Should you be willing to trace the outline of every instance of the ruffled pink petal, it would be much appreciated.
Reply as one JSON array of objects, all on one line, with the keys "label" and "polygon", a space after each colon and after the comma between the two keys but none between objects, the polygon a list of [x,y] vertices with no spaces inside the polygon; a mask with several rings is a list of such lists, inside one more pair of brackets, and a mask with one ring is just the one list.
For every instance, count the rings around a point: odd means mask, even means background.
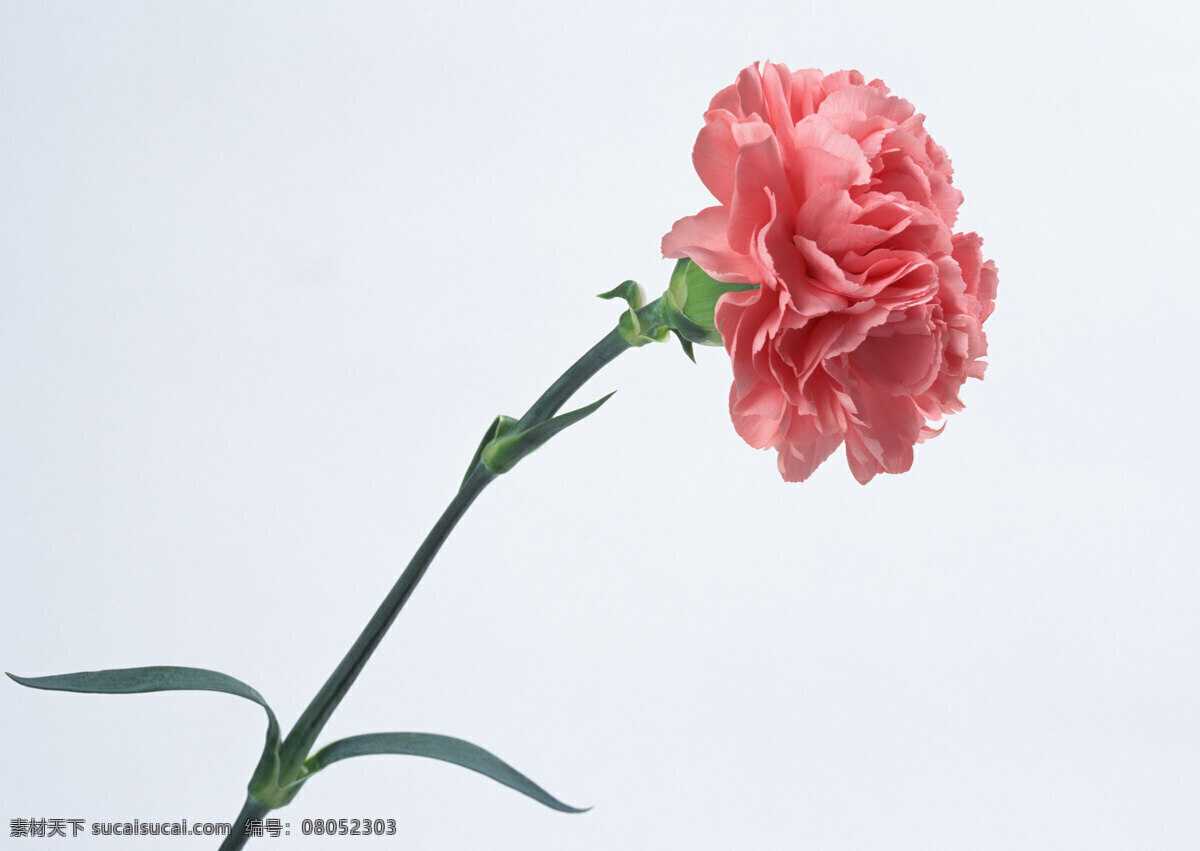
[{"label": "ruffled pink petal", "polygon": [[863,425],[851,425],[846,435],[847,457],[852,472],[857,480],[864,484],[879,472],[898,473],[909,471],[913,461],[913,448],[920,436],[925,422],[912,398],[907,396],[891,396],[864,382],[853,393]]},{"label": "ruffled pink petal", "polygon": [[750,446],[761,449],[770,446],[775,442],[781,420],[785,416],[786,402],[778,388],[765,383],[754,384],[746,393],[738,393],[735,387],[731,388],[730,401],[730,412],[736,431]]},{"label": "ruffled pink petal", "polygon": [[[814,115],[805,119],[795,126],[792,136],[797,155],[803,158],[803,168],[793,170],[793,175],[798,175],[800,197],[806,198],[828,187],[843,189],[866,184],[872,179],[871,166],[856,140],[842,132],[832,122],[820,115]],[[798,181],[793,176],[793,186]]]},{"label": "ruffled pink petal", "polygon": [[938,376],[943,343],[941,331],[931,315],[932,310],[916,308],[906,317],[875,327],[850,355],[851,362],[859,374],[869,376],[872,385],[890,396],[912,396],[924,393]]},{"label": "ruffled pink petal", "polygon": [[878,117],[896,126],[908,119],[916,112],[913,106],[902,98],[889,96],[885,87],[873,87],[860,85],[842,85],[822,102],[819,112],[827,116],[840,116],[844,119],[868,120],[872,117]]},{"label": "ruffled pink petal", "polygon": [[705,209],[695,216],[686,217],[677,221],[670,232],[663,237],[661,249],[664,257],[673,258],[689,257],[712,277],[728,283],[757,283],[758,273],[752,261],[746,254],[734,251],[729,245],[727,236],[728,224],[728,211],[726,207],[716,206]]},{"label": "ruffled pink petal", "polygon": [[802,444],[786,444],[779,448],[778,461],[778,468],[783,479],[788,482],[803,482],[843,443],[843,436],[839,434],[822,435],[811,442]]},{"label": "ruffled pink petal", "polygon": [[805,69],[790,73],[789,91],[791,124],[796,124],[805,117],[816,112],[827,93],[822,82],[826,79],[817,69]]},{"label": "ruffled pink petal", "polygon": [[747,254],[757,232],[766,227],[774,220],[777,211],[789,218],[794,217],[794,204],[787,183],[778,144],[772,135],[766,138],[748,141],[739,145],[739,158],[735,169],[734,192],[729,206],[728,243],[735,250]]},{"label": "ruffled pink petal", "polygon": [[700,179],[722,206],[731,204],[734,186],[734,169],[737,161],[738,145],[734,137],[733,129],[738,119],[726,109],[714,109],[705,115],[706,122],[698,136],[692,152],[693,165]]}]

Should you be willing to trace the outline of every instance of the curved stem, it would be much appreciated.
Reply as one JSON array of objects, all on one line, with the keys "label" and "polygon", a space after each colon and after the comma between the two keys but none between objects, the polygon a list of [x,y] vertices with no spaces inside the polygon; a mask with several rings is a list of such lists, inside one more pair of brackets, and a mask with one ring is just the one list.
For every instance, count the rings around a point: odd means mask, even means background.
[{"label": "curved stem", "polygon": [[281,746],[280,778],[285,784],[299,778],[300,769],[318,735],[359,674],[422,577],[446,538],[476,497],[496,475],[477,464],[424,540],[395,584],[376,611],[346,655],[315,696]]},{"label": "curved stem", "polygon": [[550,419],[574,392],[605,365],[631,346],[621,336],[617,329],[613,329],[586,353],[548,388],[518,421],[517,428],[525,428]]},{"label": "curved stem", "polygon": [[[283,743],[280,752],[280,783],[287,784],[302,781],[303,764],[317,737],[423,576],[442,544],[477,496],[498,475],[477,462],[448,506],[430,531],[393,587],[378,608],[352,647],[313,699]],[[549,420],[566,400],[600,369],[631,346],[615,328],[579,359],[539,397],[519,421],[518,427],[525,428]],[[638,312],[655,318],[659,315],[657,301]]]}]

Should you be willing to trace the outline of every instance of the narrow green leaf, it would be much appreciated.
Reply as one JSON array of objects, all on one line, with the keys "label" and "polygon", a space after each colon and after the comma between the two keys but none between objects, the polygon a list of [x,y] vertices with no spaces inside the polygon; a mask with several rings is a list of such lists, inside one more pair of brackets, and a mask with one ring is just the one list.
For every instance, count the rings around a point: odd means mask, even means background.
[{"label": "narrow green leaf", "polygon": [[197,668],[173,666],[150,666],[144,667],[90,671],[40,677],[22,677],[6,672],[11,679],[24,686],[37,689],[98,694],[128,694],[183,690],[217,691],[241,697],[260,705],[267,713],[268,725],[265,747],[251,783],[252,789],[258,781],[273,782],[278,772],[278,748],[280,740],[280,729],[275,715],[263,697],[254,689],[240,680],[219,672]]},{"label": "narrow green leaf", "polygon": [[633,280],[626,280],[610,291],[599,294],[598,298],[609,300],[619,298],[624,299],[632,309],[636,310],[644,305],[644,292],[641,286]]},{"label": "narrow green leaf", "polygon": [[412,755],[437,759],[471,769],[513,789],[555,810],[571,813],[585,812],[588,808],[583,809],[572,807],[560,801],[507,764],[487,751],[467,741],[437,734],[401,732],[358,735],[333,742],[312,755],[305,763],[309,776],[338,761],[352,757],[387,754]]},{"label": "narrow green leaf", "polygon": [[491,441],[481,452],[481,460],[489,469],[496,473],[505,473],[512,469],[520,460],[545,443],[560,431],[592,414],[614,394],[610,393],[595,402],[576,410],[557,416],[522,431],[502,435]]},{"label": "narrow green leaf", "polygon": [[534,447],[539,446],[567,427],[582,420],[596,411],[617,392],[613,391],[590,404],[570,412],[556,416],[529,429],[522,433],[526,440],[534,441]]}]

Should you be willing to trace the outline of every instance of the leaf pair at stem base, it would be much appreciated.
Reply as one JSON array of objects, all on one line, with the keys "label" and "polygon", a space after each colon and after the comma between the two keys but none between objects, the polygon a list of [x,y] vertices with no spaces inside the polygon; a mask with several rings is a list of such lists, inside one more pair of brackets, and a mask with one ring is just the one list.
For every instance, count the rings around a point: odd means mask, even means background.
[{"label": "leaf pair at stem base", "polygon": [[437,759],[471,769],[511,788],[555,810],[571,813],[586,811],[563,803],[491,753],[465,740],[437,734],[406,732],[377,733],[353,736],[330,743],[303,760],[298,778],[280,778],[281,731],[275,714],[259,692],[240,680],[219,672],[199,668],[172,666],[149,666],[33,677],[8,676],[21,685],[38,689],[96,694],[129,694],[168,691],[214,691],[235,695],[256,703],[265,710],[268,720],[264,749],[249,786],[249,794],[267,810],[285,806],[312,776],[332,764],[353,757],[382,754],[410,755]]}]

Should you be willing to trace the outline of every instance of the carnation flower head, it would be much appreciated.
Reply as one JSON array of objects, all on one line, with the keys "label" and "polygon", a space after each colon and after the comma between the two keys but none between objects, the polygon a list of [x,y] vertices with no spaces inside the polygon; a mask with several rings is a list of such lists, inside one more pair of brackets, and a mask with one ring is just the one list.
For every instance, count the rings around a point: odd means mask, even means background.
[{"label": "carnation flower head", "polygon": [[724,294],[714,315],[733,368],[730,409],[735,429],[750,446],[776,449],[783,479],[800,482],[844,442],[850,469],[862,484],[881,472],[900,473],[911,468],[914,445],[941,432],[930,425],[963,407],[957,392],[968,377],[983,378],[987,345],[982,325],[992,311],[997,283],[995,263],[983,260],[978,234],[953,232],[962,195],[952,184],[950,160],[924,129],[924,117],[877,79],[868,83],[859,72],[790,71],[783,64],[753,64],[713,98],[692,153],[696,171],[719,203],[677,222],[661,243],[665,257],[690,259],[718,281],[759,285],[756,289]]}]

